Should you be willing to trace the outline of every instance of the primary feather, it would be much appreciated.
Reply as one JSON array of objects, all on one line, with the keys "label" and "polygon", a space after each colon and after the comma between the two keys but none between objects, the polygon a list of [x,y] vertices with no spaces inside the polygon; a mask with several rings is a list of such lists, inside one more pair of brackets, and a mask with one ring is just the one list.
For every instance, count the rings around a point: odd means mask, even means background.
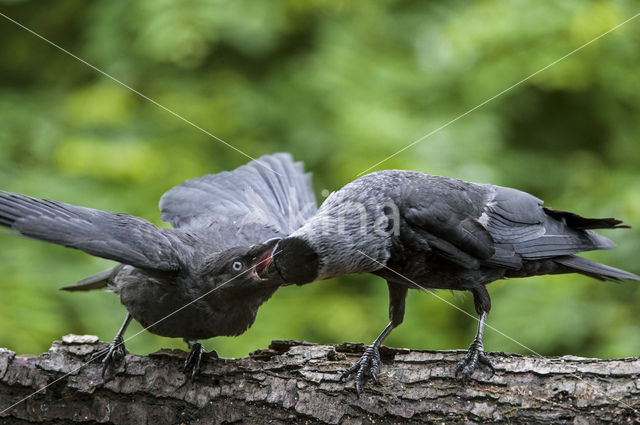
[{"label": "primary feather", "polygon": [[214,174],[186,181],[165,193],[160,200],[161,218],[179,229],[207,229],[213,224],[236,230],[235,244],[239,240],[250,243],[255,243],[273,236],[286,236],[296,229],[315,213],[317,207],[310,183],[310,174],[305,174],[301,163],[294,163],[289,154],[280,153],[267,156],[231,171]]},{"label": "primary feather", "polygon": [[119,214],[21,195],[0,191],[0,225],[16,230],[27,237],[78,249],[93,255],[121,262],[142,268],[163,271],[174,271],[179,269],[180,265],[179,255],[174,248],[174,244],[178,242],[170,230],[160,229],[143,219],[124,214]]}]

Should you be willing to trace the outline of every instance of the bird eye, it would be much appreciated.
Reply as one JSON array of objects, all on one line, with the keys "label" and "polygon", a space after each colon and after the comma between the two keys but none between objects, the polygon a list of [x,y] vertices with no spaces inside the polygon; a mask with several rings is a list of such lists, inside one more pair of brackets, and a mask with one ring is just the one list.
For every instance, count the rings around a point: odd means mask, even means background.
[{"label": "bird eye", "polygon": [[239,261],[234,261],[232,264],[232,270],[236,271],[240,271],[243,267],[242,263]]}]

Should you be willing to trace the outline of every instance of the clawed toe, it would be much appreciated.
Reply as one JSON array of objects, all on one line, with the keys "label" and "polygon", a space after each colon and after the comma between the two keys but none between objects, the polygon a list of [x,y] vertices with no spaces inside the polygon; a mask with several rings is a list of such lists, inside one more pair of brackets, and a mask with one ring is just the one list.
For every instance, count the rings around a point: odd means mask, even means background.
[{"label": "clawed toe", "polygon": [[491,371],[492,376],[495,372],[495,371],[490,361],[485,354],[481,343],[474,342],[470,347],[468,352],[464,358],[457,363],[456,372],[456,376],[458,376],[464,381],[468,380],[471,376],[479,363],[482,365],[487,366]]},{"label": "clawed toe", "polygon": [[109,367],[114,367],[123,360],[128,352],[124,344],[124,340],[121,338],[115,338],[107,347],[93,354],[90,360],[93,360],[104,357],[102,361],[103,366],[102,368],[101,375],[104,379]]},{"label": "clawed toe", "polygon": [[354,380],[357,393],[360,396],[362,386],[366,381],[368,377],[372,378],[376,384],[378,384],[378,380],[377,376],[380,368],[380,356],[378,348],[372,345],[367,348],[362,356],[355,364],[344,371],[339,380],[343,380],[355,374]]}]

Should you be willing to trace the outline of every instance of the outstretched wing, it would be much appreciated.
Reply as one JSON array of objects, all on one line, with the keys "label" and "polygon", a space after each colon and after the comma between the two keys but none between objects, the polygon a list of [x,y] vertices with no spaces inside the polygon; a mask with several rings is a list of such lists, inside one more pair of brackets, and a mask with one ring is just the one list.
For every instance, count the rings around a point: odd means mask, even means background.
[{"label": "outstretched wing", "polygon": [[310,181],[310,175],[305,173],[302,163],[295,163],[289,154],[279,153],[264,156],[232,171],[221,172],[186,181],[165,193],[160,200],[161,218],[180,230],[199,231],[213,230],[217,235],[219,247],[258,242],[276,236],[286,236],[298,228],[316,212],[317,208]]},{"label": "outstretched wing", "polygon": [[180,265],[178,256],[172,244],[171,231],[160,229],[145,220],[128,215],[75,206],[69,204],[5,192],[0,192],[0,225],[17,231],[27,237],[78,249],[96,256],[147,269],[162,271],[174,271],[179,269]]}]

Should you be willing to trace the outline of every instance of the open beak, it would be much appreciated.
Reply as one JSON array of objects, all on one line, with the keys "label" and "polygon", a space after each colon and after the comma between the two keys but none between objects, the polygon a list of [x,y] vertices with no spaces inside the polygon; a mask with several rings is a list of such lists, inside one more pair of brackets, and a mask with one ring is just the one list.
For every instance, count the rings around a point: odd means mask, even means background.
[{"label": "open beak", "polygon": [[277,280],[281,280],[279,273],[272,258],[277,251],[277,246],[281,239],[279,238],[273,238],[261,244],[253,246],[251,250],[253,269],[252,274],[255,279],[261,281],[272,280],[274,277]]}]

